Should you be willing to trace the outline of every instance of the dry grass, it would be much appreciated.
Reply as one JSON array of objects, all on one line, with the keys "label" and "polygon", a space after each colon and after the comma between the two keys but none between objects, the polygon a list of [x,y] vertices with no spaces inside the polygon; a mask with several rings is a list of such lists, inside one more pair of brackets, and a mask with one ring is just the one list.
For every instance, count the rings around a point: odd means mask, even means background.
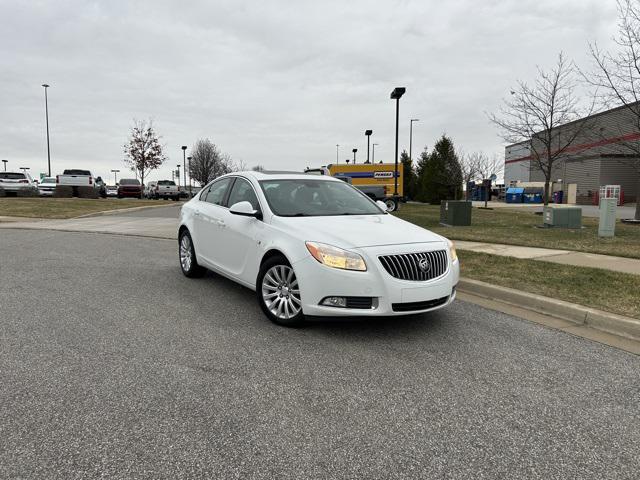
[{"label": "dry grass", "polygon": [[397,215],[401,218],[444,235],[452,239],[538,247],[579,251],[636,258],[640,258],[640,226],[624,224],[618,221],[616,225],[616,237],[605,239],[598,237],[598,218],[583,217],[583,229],[579,230],[535,228],[542,223],[542,216],[530,212],[504,209],[486,210],[474,208],[472,214],[472,225],[468,227],[444,227],[439,225],[440,206],[417,204],[403,204]]},{"label": "dry grass", "polygon": [[68,198],[8,198],[0,198],[0,216],[6,216],[53,219],[63,219],[77,217],[86,214],[149,205],[160,205],[159,201],[132,199],[90,199]]}]

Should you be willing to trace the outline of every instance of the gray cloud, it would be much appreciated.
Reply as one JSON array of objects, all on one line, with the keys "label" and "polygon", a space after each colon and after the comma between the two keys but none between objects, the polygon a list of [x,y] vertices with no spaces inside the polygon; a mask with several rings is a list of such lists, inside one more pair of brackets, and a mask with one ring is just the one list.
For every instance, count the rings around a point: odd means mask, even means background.
[{"label": "gray cloud", "polygon": [[401,102],[401,147],[408,146],[408,121],[411,116],[422,119],[414,128],[414,151],[418,151],[446,131],[462,149],[501,152],[501,142],[483,112],[494,111],[516,78],[532,78],[536,64],[550,65],[560,49],[584,65],[588,40],[597,40],[607,45],[615,29],[615,2],[589,1],[361,1],[253,1],[177,2],[161,1],[67,1],[31,2],[0,0],[0,18],[4,19],[0,39],[0,157],[9,159],[11,167],[30,166],[33,172],[46,171],[46,154],[42,82],[50,83],[51,150],[54,173],[69,167],[85,166],[104,176],[112,168],[122,168],[122,146],[133,118],[153,118],[172,161],[156,175],[164,177],[181,158],[180,144],[192,145],[198,137],[207,136],[236,159],[273,168],[299,169],[335,161],[335,143],[341,144],[340,161],[349,158],[352,147],[366,151],[365,129],[373,128],[377,159],[393,159],[394,106],[388,95],[394,86],[407,86],[407,93]]}]

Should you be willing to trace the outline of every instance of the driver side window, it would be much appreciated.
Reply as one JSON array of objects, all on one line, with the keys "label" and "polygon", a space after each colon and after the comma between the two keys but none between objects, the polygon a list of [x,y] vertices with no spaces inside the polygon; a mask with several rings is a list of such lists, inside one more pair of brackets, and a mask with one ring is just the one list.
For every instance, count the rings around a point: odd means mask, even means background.
[{"label": "driver side window", "polygon": [[223,205],[223,203],[227,190],[232,179],[230,178],[225,178],[211,184],[211,185],[206,193],[200,200],[217,205]]},{"label": "driver side window", "polygon": [[241,178],[237,178],[232,188],[228,202],[228,206],[232,206],[236,203],[243,201],[248,201],[252,206],[254,210],[260,211],[260,207],[259,202],[253,188],[249,182]]}]

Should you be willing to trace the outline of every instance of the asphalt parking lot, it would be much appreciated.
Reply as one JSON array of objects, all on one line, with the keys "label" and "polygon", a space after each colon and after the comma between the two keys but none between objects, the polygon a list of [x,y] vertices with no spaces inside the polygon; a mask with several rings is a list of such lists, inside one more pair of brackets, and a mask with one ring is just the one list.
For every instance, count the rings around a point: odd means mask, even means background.
[{"label": "asphalt parking lot", "polygon": [[0,478],[510,478],[632,479],[640,472],[640,357],[459,301],[442,312],[408,318],[350,322],[315,322],[305,329],[285,329],[268,323],[255,301],[253,292],[213,274],[197,280],[185,279],[178,268],[175,241],[101,234],[27,230],[1,230],[0,239]]}]

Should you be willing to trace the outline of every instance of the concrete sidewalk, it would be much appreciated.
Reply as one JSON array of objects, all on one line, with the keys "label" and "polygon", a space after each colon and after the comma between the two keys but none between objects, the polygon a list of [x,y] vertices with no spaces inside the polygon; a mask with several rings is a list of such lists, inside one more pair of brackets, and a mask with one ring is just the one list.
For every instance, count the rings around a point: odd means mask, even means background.
[{"label": "concrete sidewalk", "polygon": [[599,268],[619,272],[640,275],[640,259],[636,259],[572,251],[509,245],[466,241],[454,241],[457,249],[503,256],[508,256],[523,259],[529,259],[576,266]]}]

